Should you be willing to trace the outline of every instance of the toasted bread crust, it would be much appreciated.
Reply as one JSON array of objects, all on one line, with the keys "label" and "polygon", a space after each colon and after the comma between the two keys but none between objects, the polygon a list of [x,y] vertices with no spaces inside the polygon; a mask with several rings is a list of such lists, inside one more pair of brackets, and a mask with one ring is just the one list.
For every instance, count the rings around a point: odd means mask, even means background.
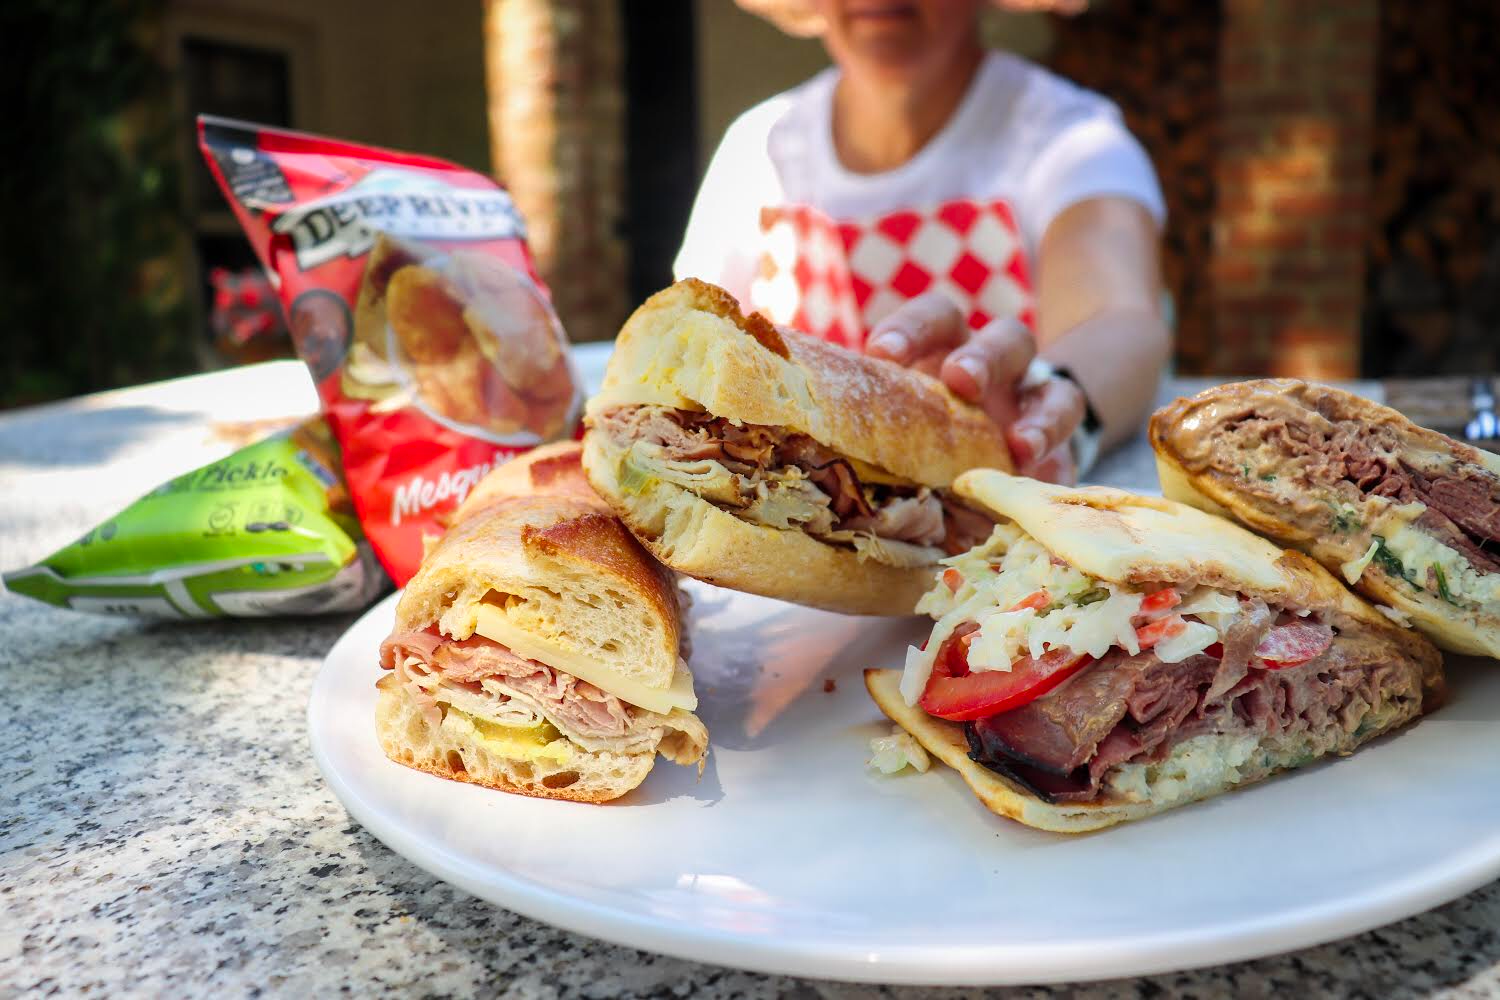
[{"label": "toasted bread crust", "polygon": [[628,319],[617,340],[601,392],[588,404],[590,416],[619,405],[654,404],[707,412],[739,422],[778,426],[804,433],[832,449],[919,484],[946,487],[960,472],[979,466],[1013,468],[1001,431],[981,410],[956,398],[936,379],[892,363],[859,355],[796,331],[773,328],[759,313],[746,318],[726,291],[690,278],[653,295]]},{"label": "toasted bread crust", "polygon": [[581,444],[576,441],[562,441],[536,447],[498,466],[481,480],[448,519],[449,524],[458,524],[497,499],[518,496],[559,496],[587,502],[606,514],[610,508],[590,486],[581,466]]},{"label": "toasted bread crust", "polygon": [[[597,504],[564,496],[501,497],[452,527],[429,552],[397,605],[396,628],[422,630],[436,622],[444,635],[461,640],[473,635],[479,605],[491,592],[519,597],[547,619],[546,627],[557,641],[575,641],[578,631],[556,617],[566,613],[556,602],[560,593],[586,585],[591,594],[612,589],[638,603],[652,625],[652,648],[637,650],[641,662],[626,664],[635,676],[651,677],[664,687],[675,673],[682,632],[676,589],[672,578],[614,518],[601,514]],[[608,660],[599,650],[580,649],[586,655]],[[573,578],[565,588],[562,572]]]}]

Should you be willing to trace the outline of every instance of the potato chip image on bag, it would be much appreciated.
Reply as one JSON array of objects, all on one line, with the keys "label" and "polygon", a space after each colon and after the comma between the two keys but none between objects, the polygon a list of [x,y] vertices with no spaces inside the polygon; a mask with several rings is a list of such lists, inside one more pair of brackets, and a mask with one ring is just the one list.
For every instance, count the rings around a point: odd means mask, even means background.
[{"label": "potato chip image on bag", "polygon": [[354,356],[345,371],[345,392],[389,406],[415,405],[433,419],[462,432],[504,444],[531,444],[557,437],[577,419],[579,400],[558,319],[529,278],[490,255],[461,250],[437,255],[381,235],[373,248],[356,309]]}]

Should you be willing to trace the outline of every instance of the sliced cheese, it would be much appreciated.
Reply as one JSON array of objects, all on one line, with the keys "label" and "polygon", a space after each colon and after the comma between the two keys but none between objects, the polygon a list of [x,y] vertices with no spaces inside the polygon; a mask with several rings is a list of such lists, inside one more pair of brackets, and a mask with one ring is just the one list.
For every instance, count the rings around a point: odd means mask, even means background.
[{"label": "sliced cheese", "polygon": [[505,646],[518,655],[559,669],[591,684],[629,704],[660,714],[667,714],[676,707],[691,712],[698,706],[691,675],[680,657],[670,686],[664,689],[648,687],[593,659],[519,627],[509,621],[503,609],[482,602],[479,606],[475,630],[477,634]]}]

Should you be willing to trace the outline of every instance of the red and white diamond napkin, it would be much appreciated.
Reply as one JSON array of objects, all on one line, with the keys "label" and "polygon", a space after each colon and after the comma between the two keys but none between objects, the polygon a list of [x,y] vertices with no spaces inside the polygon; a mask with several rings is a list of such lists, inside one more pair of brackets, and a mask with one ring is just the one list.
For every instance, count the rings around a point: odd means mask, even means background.
[{"label": "red and white diamond napkin", "polygon": [[760,212],[763,243],[759,272],[751,287],[752,304],[774,321],[861,351],[869,330],[902,303],[932,289],[945,293],[964,311],[970,328],[976,330],[997,317],[1011,316],[1031,327],[1033,319],[1029,267],[1011,207],[1003,200],[959,200],[920,210],[905,210],[870,219],[838,221],[813,208],[800,205],[767,207]]}]

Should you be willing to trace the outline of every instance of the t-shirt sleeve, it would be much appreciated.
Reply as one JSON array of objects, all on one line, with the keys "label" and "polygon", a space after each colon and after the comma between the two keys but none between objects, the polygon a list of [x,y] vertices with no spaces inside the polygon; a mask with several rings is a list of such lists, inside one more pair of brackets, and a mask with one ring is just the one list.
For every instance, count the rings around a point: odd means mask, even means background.
[{"label": "t-shirt sleeve", "polygon": [[1070,125],[1045,144],[1027,171],[1022,204],[1027,208],[1020,218],[1023,238],[1034,255],[1052,221],[1067,208],[1089,198],[1111,196],[1138,201],[1161,226],[1166,214],[1163,196],[1148,154],[1114,113],[1096,115]]},{"label": "t-shirt sleeve", "polygon": [[729,127],[710,162],[695,199],[681,246],[674,262],[675,279],[694,277],[720,285],[746,304],[760,261],[760,207],[777,203],[779,186],[767,143],[771,126],[784,110],[784,104],[776,98],[746,112]]}]

